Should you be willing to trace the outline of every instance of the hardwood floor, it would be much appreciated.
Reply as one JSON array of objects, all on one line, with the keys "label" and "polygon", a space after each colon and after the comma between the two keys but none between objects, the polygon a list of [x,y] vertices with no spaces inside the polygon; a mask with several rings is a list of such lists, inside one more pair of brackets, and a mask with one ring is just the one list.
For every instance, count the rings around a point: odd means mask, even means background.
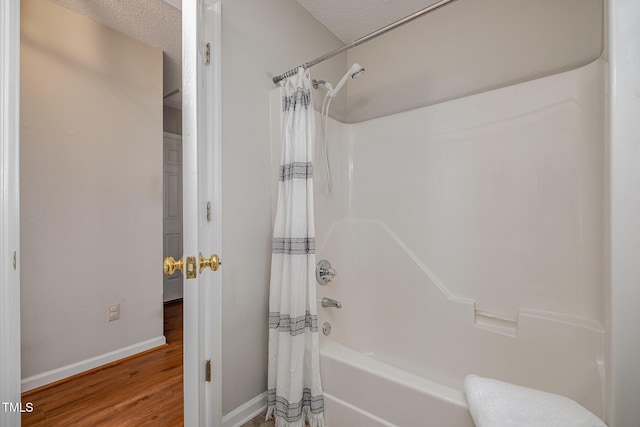
[{"label": "hardwood floor", "polygon": [[30,401],[35,409],[32,413],[22,413],[22,426],[119,426],[183,426],[183,379],[182,302],[174,302],[165,305],[164,325],[167,342],[166,346],[99,368],[71,379],[25,393],[22,395],[23,407]]}]

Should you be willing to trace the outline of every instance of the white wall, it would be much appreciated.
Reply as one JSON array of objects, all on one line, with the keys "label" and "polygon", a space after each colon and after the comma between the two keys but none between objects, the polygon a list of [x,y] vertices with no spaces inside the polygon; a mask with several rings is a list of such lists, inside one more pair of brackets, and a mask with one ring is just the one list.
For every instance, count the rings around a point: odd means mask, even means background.
[{"label": "white wall", "polygon": [[[41,0],[23,0],[22,4],[21,121],[21,232],[22,258],[27,263],[22,270],[22,377],[29,377],[150,340],[162,338],[162,52],[145,45],[49,2]],[[121,304],[121,320],[107,323],[108,304]]]},{"label": "white wall", "polygon": [[366,68],[365,76],[351,82],[348,87],[348,122],[352,123],[428,105],[525,81],[582,66],[599,57],[603,47],[603,0],[547,0],[525,1],[501,0],[456,1],[437,11],[349,51],[348,63],[357,62]]},{"label": "white wall", "polygon": [[[270,78],[340,46],[341,42],[313,18],[295,0],[276,0],[267,2],[248,0],[223,1],[222,14],[222,83],[223,233],[222,273],[223,289],[223,414],[228,413],[266,390],[267,369],[268,301],[272,231],[270,165],[270,91],[275,87]],[[345,57],[338,57],[312,68],[312,77],[336,81],[347,71]],[[347,103],[344,98],[332,105],[332,110],[339,116]],[[322,100],[315,91],[315,102],[319,110]]]},{"label": "white wall", "polygon": [[640,395],[640,370],[637,365],[640,358],[640,264],[638,260],[640,253],[640,127],[640,100],[638,93],[640,86],[640,47],[638,43],[640,36],[640,4],[634,0],[609,0],[610,32],[609,46],[610,50],[610,118],[611,122],[610,139],[611,237],[611,405],[610,427],[621,427],[637,425],[640,418],[640,407],[637,400]]},{"label": "white wall", "polygon": [[382,220],[433,273],[452,295],[476,300],[476,309],[509,319],[517,318],[518,308],[525,307],[583,317],[604,324],[604,219],[604,75],[602,62],[596,62],[580,69],[424,108],[356,124],[354,131],[352,218]]}]

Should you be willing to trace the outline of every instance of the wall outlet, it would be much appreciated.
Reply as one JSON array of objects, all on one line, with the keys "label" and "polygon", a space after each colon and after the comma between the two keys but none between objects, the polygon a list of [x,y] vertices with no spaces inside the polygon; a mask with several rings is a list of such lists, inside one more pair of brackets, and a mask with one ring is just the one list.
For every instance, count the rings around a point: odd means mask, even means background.
[{"label": "wall outlet", "polygon": [[119,319],[120,317],[120,304],[114,304],[112,305],[108,305],[107,310],[108,310],[107,315],[107,320],[110,321],[114,321]]}]

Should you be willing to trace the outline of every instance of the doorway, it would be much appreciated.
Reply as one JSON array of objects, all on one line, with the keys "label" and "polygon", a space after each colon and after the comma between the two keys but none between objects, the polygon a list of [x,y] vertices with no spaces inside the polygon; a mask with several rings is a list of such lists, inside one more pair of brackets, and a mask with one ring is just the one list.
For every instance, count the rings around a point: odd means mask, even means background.
[{"label": "doorway", "polygon": [[[198,52],[205,43],[220,45],[221,5],[219,0],[200,0],[185,3],[182,9],[184,52],[182,63],[185,101],[183,114],[185,118],[184,159],[184,171],[189,180],[184,186],[184,218],[197,219],[201,208],[209,200],[213,202],[212,221],[205,227],[198,221],[185,221],[184,246],[189,253],[221,251],[220,158],[221,143],[220,130],[220,50],[212,51],[211,67],[205,68],[203,58]],[[0,96],[3,100],[0,116],[3,131],[0,135],[0,162],[3,172],[1,176],[0,208],[3,218],[0,252],[2,307],[0,334],[3,344],[1,353],[3,362],[0,366],[3,380],[0,390],[4,400],[19,408],[20,396],[20,301],[19,293],[22,258],[20,242],[19,188],[18,184],[19,116],[20,96],[19,92],[20,0],[6,0],[0,10],[3,32],[0,43],[3,47],[0,56]],[[212,377],[219,379],[221,375],[221,278],[219,273],[190,279],[190,286],[185,288],[184,305],[184,362],[185,424],[221,425],[221,381],[203,382],[200,374],[207,358],[212,362]],[[10,425],[20,425],[20,411],[0,412],[0,422]],[[67,265],[71,271],[76,260],[68,258],[59,258],[59,266]],[[105,1],[97,3],[78,2],[91,8],[110,3],[130,3]],[[108,259],[115,267],[120,258],[116,256]],[[198,84],[202,78],[206,81],[204,87]],[[208,118],[206,125],[201,124],[204,117]],[[75,328],[84,328],[83,324],[75,324]],[[130,161],[131,157],[124,156],[123,161]],[[26,262],[30,267],[36,260]],[[202,151],[208,153],[203,157],[199,156]],[[102,42],[98,36],[93,41]]]},{"label": "doorway", "polygon": [[[22,0],[21,17],[21,251],[24,259],[41,259],[22,272],[21,283],[22,364],[23,390],[31,390],[143,352],[164,346],[162,269],[163,249],[163,95],[165,91],[163,64],[168,59],[163,52],[65,7],[66,1]],[[145,5],[166,9],[180,22],[180,11],[160,0]],[[115,7],[123,2],[103,2]],[[106,12],[90,10],[85,14]]]}]

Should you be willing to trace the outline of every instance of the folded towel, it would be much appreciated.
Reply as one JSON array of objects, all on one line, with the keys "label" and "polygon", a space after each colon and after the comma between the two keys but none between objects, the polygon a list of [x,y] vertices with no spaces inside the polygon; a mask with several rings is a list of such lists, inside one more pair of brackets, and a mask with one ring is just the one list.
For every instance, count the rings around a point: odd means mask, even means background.
[{"label": "folded towel", "polygon": [[558,395],[474,375],[467,375],[464,382],[464,387],[470,413],[477,427],[606,427],[602,420],[571,399]]}]

